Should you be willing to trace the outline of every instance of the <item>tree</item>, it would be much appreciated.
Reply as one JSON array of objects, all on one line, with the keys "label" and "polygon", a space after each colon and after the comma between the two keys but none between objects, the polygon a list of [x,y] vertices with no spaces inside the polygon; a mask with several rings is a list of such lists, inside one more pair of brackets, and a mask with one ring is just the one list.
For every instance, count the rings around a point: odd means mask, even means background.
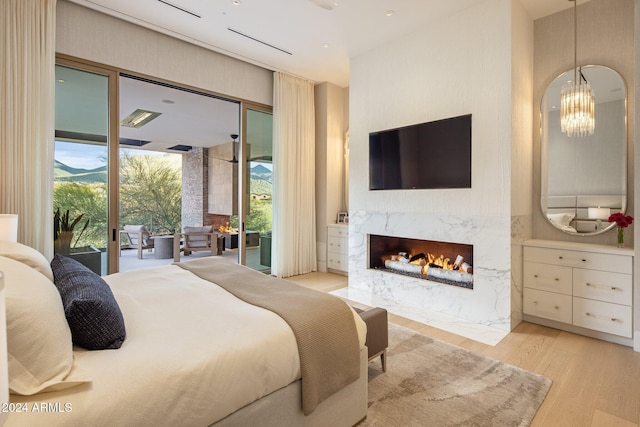
[{"label": "tree", "polygon": [[181,229],[181,195],[182,189],[181,168],[172,164],[169,160],[163,157],[151,155],[132,155],[125,153],[121,158],[120,195],[122,224],[144,224],[153,233],[173,233]]},{"label": "tree", "polygon": [[[98,248],[102,248],[106,247],[107,239],[107,212],[106,183],[101,183],[87,184],[75,182],[56,182],[54,185],[54,210],[58,208],[62,211],[69,210],[70,216],[74,218],[83,213],[83,222],[89,219],[89,226],[75,246],[93,246]],[[75,238],[72,244],[75,245]]]}]

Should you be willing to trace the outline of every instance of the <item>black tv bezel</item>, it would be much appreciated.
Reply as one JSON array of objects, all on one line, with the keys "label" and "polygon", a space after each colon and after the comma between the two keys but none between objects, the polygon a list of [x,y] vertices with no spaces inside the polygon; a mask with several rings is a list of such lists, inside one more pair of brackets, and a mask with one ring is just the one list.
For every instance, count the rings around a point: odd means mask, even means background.
[{"label": "black tv bezel", "polygon": [[[393,128],[370,132],[369,135],[369,191],[381,191],[404,190],[427,190],[450,189],[454,190],[459,189],[468,189],[472,188],[472,113],[451,117],[425,122]],[[406,129],[453,120],[463,119],[468,118],[469,131],[468,146],[468,180],[465,178],[465,184],[461,185],[433,186],[406,187],[400,186],[387,186],[380,188],[374,188],[372,185],[372,166],[371,139],[373,135],[389,132],[395,132]]]}]

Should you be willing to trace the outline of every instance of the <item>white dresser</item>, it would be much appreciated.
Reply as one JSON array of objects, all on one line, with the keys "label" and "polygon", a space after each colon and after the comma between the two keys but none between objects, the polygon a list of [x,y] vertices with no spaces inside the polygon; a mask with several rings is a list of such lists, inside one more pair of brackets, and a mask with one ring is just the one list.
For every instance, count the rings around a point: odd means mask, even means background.
[{"label": "white dresser", "polygon": [[329,224],[328,229],[327,256],[327,268],[332,271],[344,274],[348,272],[348,224]]},{"label": "white dresser", "polygon": [[633,346],[633,250],[611,246],[540,240],[529,240],[524,243],[523,290],[523,302],[524,320],[626,345]]}]

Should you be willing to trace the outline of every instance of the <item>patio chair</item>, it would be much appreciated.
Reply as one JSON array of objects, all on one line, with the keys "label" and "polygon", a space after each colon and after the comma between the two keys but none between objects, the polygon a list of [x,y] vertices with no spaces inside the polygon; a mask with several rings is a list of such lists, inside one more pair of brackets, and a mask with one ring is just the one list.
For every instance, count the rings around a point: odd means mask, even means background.
[{"label": "patio chair", "polygon": [[[176,233],[174,237],[174,261],[179,262],[180,258],[180,250],[187,256],[196,251],[207,251],[214,255],[221,255],[224,246],[223,237],[214,232],[212,226],[185,226],[182,233]],[[182,248],[178,247],[182,241]]]},{"label": "patio chair", "polygon": [[138,250],[138,259],[142,259],[143,255],[142,251],[145,249],[152,250],[154,246],[153,238],[144,225],[125,225],[123,230],[121,232],[121,236],[126,235],[129,241],[129,245],[121,245],[121,248],[130,248]]}]

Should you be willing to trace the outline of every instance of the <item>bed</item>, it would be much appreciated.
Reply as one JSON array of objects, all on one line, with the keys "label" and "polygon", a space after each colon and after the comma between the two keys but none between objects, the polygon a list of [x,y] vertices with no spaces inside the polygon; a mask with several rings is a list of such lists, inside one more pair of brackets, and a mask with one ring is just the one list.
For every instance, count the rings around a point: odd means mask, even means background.
[{"label": "bed", "polygon": [[[126,328],[126,337],[118,343],[119,348],[88,350],[70,342],[71,335],[60,319],[60,312],[64,318],[65,294],[53,285],[53,275],[45,258],[27,246],[0,242],[0,269],[5,276],[9,357],[10,413],[5,426],[148,426],[320,425],[353,426],[367,415],[367,350],[364,344],[367,326],[347,304],[334,297],[267,276],[217,257],[209,257],[168,266],[109,275],[103,278],[116,301]],[[347,308],[348,318],[333,313],[311,320],[313,308],[305,308],[304,301],[292,303],[301,289],[305,295],[300,299],[330,298]],[[270,301],[283,302],[286,310],[300,313],[306,326],[296,326],[287,313],[279,314],[260,306],[269,306]],[[356,365],[346,380],[338,378],[343,354],[350,352],[352,360],[355,347]],[[336,351],[333,331],[342,327],[334,323],[346,324],[347,351]],[[251,298],[259,282],[267,289],[267,294],[256,294],[257,302],[247,303],[242,298]],[[21,384],[14,372],[16,368],[30,371]],[[245,283],[245,294],[234,295],[236,283]],[[282,284],[286,294],[277,294]]]}]

